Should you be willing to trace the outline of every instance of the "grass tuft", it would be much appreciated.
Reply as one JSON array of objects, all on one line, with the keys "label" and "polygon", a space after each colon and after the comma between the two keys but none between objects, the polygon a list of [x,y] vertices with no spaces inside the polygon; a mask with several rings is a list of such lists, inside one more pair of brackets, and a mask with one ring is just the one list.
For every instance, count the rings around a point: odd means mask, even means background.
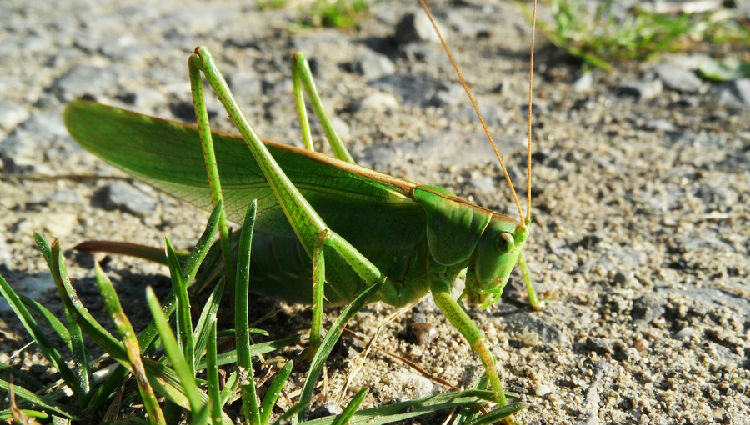
[{"label": "grass tuft", "polygon": [[[200,265],[221,263],[221,251],[209,249],[219,226],[222,204],[215,208],[197,245],[190,254],[177,253],[166,238],[164,262],[168,263],[173,284],[171,292],[161,304],[150,287],[147,292],[147,303],[154,319],[140,334],[136,333],[123,309],[113,284],[97,263],[94,269],[97,285],[118,336],[96,320],[84,305],[67,274],[59,242],[55,239],[51,245],[40,235],[34,236],[52,273],[65,314],[64,321],[38,302],[18,294],[1,275],[0,292],[62,380],[64,389],[55,383],[47,386],[8,365],[0,364],[0,390],[7,393],[11,402],[7,409],[0,409],[0,420],[14,420],[26,423],[98,423],[159,425],[184,422],[196,424],[224,425],[240,419],[226,414],[227,404],[240,401],[249,408],[241,416],[246,424],[267,425],[275,416],[274,408],[292,371],[293,362],[289,361],[279,370],[260,402],[252,372],[259,356],[297,343],[299,336],[294,336],[251,344],[249,334],[268,335],[265,331],[248,327],[248,285],[251,241],[256,205],[252,202],[239,239],[237,262],[235,297],[235,329],[217,330],[217,314],[225,289],[225,277],[211,273],[204,277],[218,282],[205,302],[194,326],[192,319],[188,287],[201,288],[207,286],[198,270]],[[483,400],[492,400],[491,392],[479,390],[450,393],[358,411],[367,393],[363,387],[341,414],[308,421],[303,424],[384,424],[403,420],[444,409],[465,408],[475,413],[470,418],[480,424],[498,420],[520,409],[523,405],[515,403],[481,416],[469,407]],[[313,359],[297,403],[278,417],[276,423],[294,419],[304,421],[323,367],[346,322],[358,312],[381,285],[376,284],[367,288],[345,307],[327,333]],[[218,352],[218,335],[235,336],[237,349]],[[84,347],[89,340],[107,354],[95,359]],[[218,376],[222,367],[229,377],[221,383]],[[170,316],[176,312],[176,317],[170,325]]]},{"label": "grass tuft", "polygon": [[368,0],[315,0],[311,7],[305,13],[306,16],[303,21],[303,25],[315,27],[346,28],[353,28],[361,20],[369,15],[369,9],[370,5]]},{"label": "grass tuft", "polygon": [[[651,59],[660,53],[686,50],[700,43],[729,43],[750,46],[750,29],[740,23],[735,17],[723,10],[710,13],[683,13],[669,14],[652,12],[636,7],[626,10],[611,0],[592,3],[584,0],[551,0],[552,21],[538,20],[538,26],[552,43],[572,56],[580,59],[587,65],[610,70],[613,62],[627,60],[643,61]],[[519,2],[526,14],[530,16],[528,8]]]}]

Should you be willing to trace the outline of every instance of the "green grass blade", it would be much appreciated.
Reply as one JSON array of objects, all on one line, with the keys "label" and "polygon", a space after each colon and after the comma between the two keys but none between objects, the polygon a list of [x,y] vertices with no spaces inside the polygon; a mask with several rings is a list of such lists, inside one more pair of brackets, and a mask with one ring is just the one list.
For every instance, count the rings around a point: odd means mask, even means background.
[{"label": "green grass blade", "polygon": [[153,289],[149,287],[147,290],[147,301],[157,327],[165,351],[176,372],[183,387],[190,405],[190,409],[192,413],[198,412],[203,409],[203,405],[198,387],[193,375],[191,367],[181,353],[174,335],[164,314]]},{"label": "green grass blade", "polygon": [[[295,420],[295,415],[296,416],[304,411],[307,407],[307,406],[297,403],[285,412],[272,424],[274,425],[278,425],[291,423],[295,424],[299,423]],[[335,417],[331,416],[330,418],[331,420]]]},{"label": "green grass blade", "polygon": [[207,350],[207,367],[206,372],[208,383],[208,394],[211,420],[214,425],[221,425],[222,419],[222,405],[220,396],[218,372],[217,359],[217,343],[216,326],[217,324],[215,315],[211,315],[208,320],[209,324],[209,330]]},{"label": "green grass blade", "polygon": [[96,280],[106,307],[114,322],[127,350],[127,354],[145,407],[148,414],[148,419],[152,425],[166,425],[163,413],[154,394],[153,389],[149,383],[143,364],[140,347],[133,327],[124,312],[112,283],[104,273],[97,262],[95,268]]},{"label": "green grass blade", "polygon": [[173,285],[173,289],[177,296],[177,327],[178,335],[177,342],[183,353],[184,357],[188,363],[190,372],[194,377],[195,371],[193,367],[194,363],[194,346],[192,320],[190,312],[190,304],[187,286],[180,264],[179,259],[172,246],[168,238],[165,237],[165,246],[168,264]]},{"label": "green grass blade", "polygon": [[252,238],[257,206],[257,200],[253,198],[246,213],[241,232],[235,281],[235,324],[237,359],[237,363],[240,379],[240,391],[242,396],[243,412],[246,422],[254,424],[260,424],[260,415],[259,404],[254,382],[252,360],[250,353],[250,344],[248,328],[250,261]]},{"label": "green grass blade", "polygon": [[199,267],[202,263],[211,246],[211,243],[217,231],[220,214],[223,207],[223,203],[219,203],[213,210],[208,220],[204,231],[197,243],[191,252],[185,264],[184,270],[185,274],[185,280],[190,287],[192,281],[196,274]]},{"label": "green grass blade", "polygon": [[62,259],[58,241],[55,239],[51,250],[42,236],[35,233],[35,238],[45,258],[49,258],[49,265],[60,296],[65,306],[76,314],[76,319],[84,332],[98,345],[116,360],[127,363],[127,355],[125,349],[121,343],[97,322],[87,309],[83,305],[78,296],[64,272],[65,271],[58,266],[62,263]]},{"label": "green grass blade", "polygon": [[[108,376],[104,383],[98,385],[90,399],[86,411],[94,412],[123,384],[130,371],[121,364]],[[141,349],[141,355],[146,352],[158,335],[155,323],[152,321],[141,333],[138,338],[138,342]],[[163,305],[165,315],[169,318],[174,311],[176,306],[176,300],[174,295],[174,291],[170,291]]]},{"label": "green grass blade", "polygon": [[224,406],[236,393],[238,389],[239,385],[238,375],[236,371],[231,373],[229,377],[226,381],[224,387],[221,392],[221,405]]},{"label": "green grass blade", "polygon": [[52,364],[59,372],[66,384],[70,386],[76,396],[81,396],[83,392],[75,375],[68,367],[64,360],[58,351],[50,342],[38,326],[35,320],[17,294],[0,274],[0,291],[18,318],[21,323],[40,348],[42,352]]},{"label": "green grass blade", "polygon": [[224,290],[225,280],[221,279],[219,283],[214,289],[207,300],[195,328],[194,335],[195,344],[194,351],[194,370],[202,359],[209,338],[211,317],[215,317],[219,307]]},{"label": "green grass blade", "polygon": [[713,82],[722,82],[742,78],[746,78],[750,77],[750,62],[742,62],[732,58],[728,58],[723,61],[719,61],[715,59],[708,59],[703,61],[698,68],[698,75],[704,79]]},{"label": "green grass blade", "polygon": [[67,324],[67,328],[71,338],[72,352],[77,366],[76,370],[83,393],[81,397],[77,398],[80,407],[83,408],[87,405],[88,399],[90,396],[90,370],[87,351],[84,344],[81,329],[76,320],[73,313],[69,308],[64,307]]},{"label": "green grass blade", "polygon": [[524,408],[526,404],[519,402],[514,403],[510,403],[507,405],[487,413],[481,416],[468,424],[469,425],[491,425],[497,423],[501,420],[508,417]]},{"label": "green grass blade", "polygon": [[[164,364],[148,358],[143,358],[143,363],[149,382],[157,393],[166,397],[171,403],[185,409],[190,410],[191,406],[186,390],[182,383],[182,379],[175,371]],[[202,407],[207,403],[207,395],[199,390],[198,396]],[[209,412],[201,407],[197,414],[204,412],[207,414]]]},{"label": "green grass blade", "polygon": [[[74,357],[78,365],[79,377],[83,394],[78,399],[81,408],[85,407],[90,396],[90,371],[87,352],[83,341],[82,328],[83,324],[89,322],[93,324],[105,335],[111,336],[89,313],[78,298],[68,276],[59,242],[56,238],[51,247],[51,261],[50,268],[61,298],[71,299],[70,303],[63,302],[67,323],[67,327],[70,334]],[[112,337],[117,346],[122,345]],[[87,320],[80,320],[82,318]]]},{"label": "green grass blade", "polygon": [[[456,425],[460,425],[468,423],[474,420],[478,417],[479,413],[479,406],[476,404],[472,404],[463,407],[459,410],[454,422]],[[489,385],[488,378],[486,370],[481,376],[474,387],[474,389],[482,390],[486,390]],[[506,397],[508,397],[508,393],[506,391]]]},{"label": "green grass blade", "polygon": [[186,391],[182,383],[181,379],[175,371],[164,364],[144,357],[144,366],[150,383],[156,391],[158,393],[165,396],[171,402],[184,408],[189,410],[191,407]]},{"label": "green grass blade", "polygon": [[24,388],[6,381],[4,380],[0,380],[0,389],[10,392],[11,388],[15,395],[16,396],[31,403],[41,409],[72,419],[76,417],[75,411],[72,411],[66,407],[50,401],[45,400],[34,393]]},{"label": "green grass blade", "polygon": [[[49,415],[44,412],[26,409],[19,409],[23,414],[30,418],[41,419],[48,419]],[[0,421],[7,421],[13,418],[13,414],[11,409],[6,409],[4,410],[0,410]],[[11,421],[7,423],[12,423]]]},{"label": "green grass blade", "polygon": [[35,392],[37,392],[43,389],[44,385],[28,373],[18,370],[6,363],[0,361],[0,379],[5,379],[14,382],[19,382],[26,387],[29,388]]},{"label": "green grass blade", "polygon": [[[76,399],[80,407],[84,408],[89,397],[90,387],[90,372],[87,351],[84,344],[80,326],[77,321],[74,313],[75,307],[63,303],[67,324],[66,326],[70,335],[73,356],[75,361],[78,366],[76,370],[81,393]],[[58,240],[56,238],[49,252],[51,263],[48,263],[51,272],[60,293],[62,295],[60,288],[66,283],[71,287],[63,259]]]},{"label": "green grass blade", "polygon": [[351,401],[343,411],[343,412],[336,417],[332,425],[347,425],[352,417],[354,415],[358,408],[364,400],[369,390],[365,387],[360,389]]},{"label": "green grass blade", "polygon": [[205,425],[208,423],[209,415],[209,409],[207,404],[205,404],[196,412],[192,413],[192,417],[190,423],[194,425]]},{"label": "green grass blade", "polygon": [[[288,346],[297,342],[300,338],[299,334],[267,342],[251,344],[250,349],[250,357],[271,352]],[[231,351],[219,354],[218,357],[218,363],[220,366],[237,362],[237,354],[236,350],[231,350]],[[201,361],[197,369],[200,370],[206,367],[205,361]]]},{"label": "green grass blade", "polygon": [[48,265],[48,267],[52,262],[52,254],[51,249],[49,245],[42,235],[38,233],[36,233],[33,235],[38,248],[38,249],[45,259]]},{"label": "green grass blade", "polygon": [[268,423],[269,419],[279,395],[293,368],[293,361],[288,361],[277,374],[268,389],[263,399],[260,411],[260,420],[259,424],[264,425]]},{"label": "green grass blade", "polygon": [[21,294],[17,294],[26,307],[41,316],[45,318],[50,326],[63,341],[72,353],[73,347],[70,338],[70,333],[63,323],[50,311],[48,309],[38,302]]},{"label": "green grass blade", "polygon": [[298,419],[303,421],[305,412],[312,400],[313,390],[322,370],[323,365],[341,334],[343,325],[360,310],[371,296],[378,291],[385,280],[381,280],[365,289],[357,295],[354,300],[343,309],[338,317],[325,336],[312,361],[298,404],[305,407],[298,413]]},{"label": "green grass blade", "polygon": [[[349,425],[381,425],[406,420],[441,410],[461,407],[479,402],[483,400],[488,401],[494,400],[492,392],[479,390],[464,390],[466,391],[439,394],[434,396],[385,405],[373,408],[364,409],[355,413],[349,420]],[[332,425],[337,416],[326,417],[303,422],[298,425]],[[288,417],[286,414],[275,423],[285,423]],[[298,408],[299,404],[292,409]]]},{"label": "green grass blade", "polygon": [[169,400],[165,400],[167,401],[163,405],[163,410],[165,414],[165,418],[168,424],[181,424],[183,417],[183,407]]},{"label": "green grass blade", "polygon": [[[234,328],[225,328],[218,332],[218,338],[226,337],[235,336],[235,332]],[[260,335],[267,336],[269,335],[267,331],[262,329],[256,328],[248,328],[249,334],[255,334]]]},{"label": "green grass blade", "polygon": [[[191,289],[193,293],[201,293],[207,290],[212,285],[217,284],[219,279],[224,276],[225,270],[224,260],[220,243],[213,243],[210,247],[201,265],[195,275],[194,282],[195,286]],[[233,236],[231,227],[229,232],[233,248],[236,248],[237,238]]]},{"label": "green grass blade", "polygon": [[[139,336],[138,341],[143,353],[145,353],[158,336],[158,330],[154,321],[152,321],[141,333]],[[174,291],[170,291],[162,305],[162,310],[167,318],[169,319],[176,309],[177,305],[177,299]]]},{"label": "green grass blade", "polygon": [[97,385],[90,396],[88,405],[84,411],[84,414],[95,412],[124,384],[130,373],[128,369],[121,364],[118,364],[116,368],[111,372],[103,382]]},{"label": "green grass blade", "polygon": [[145,425],[149,423],[143,419],[131,417],[129,418],[128,418],[111,422],[108,422],[107,425]]}]

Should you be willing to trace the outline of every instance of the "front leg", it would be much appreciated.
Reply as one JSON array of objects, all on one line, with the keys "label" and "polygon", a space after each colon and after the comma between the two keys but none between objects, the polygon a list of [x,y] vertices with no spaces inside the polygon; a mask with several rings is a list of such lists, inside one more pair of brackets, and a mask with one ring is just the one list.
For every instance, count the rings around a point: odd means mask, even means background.
[{"label": "front leg", "polygon": [[[486,371],[497,404],[501,407],[507,405],[507,401],[501,380],[499,376],[496,361],[488,346],[486,337],[464,310],[451,296],[450,291],[450,286],[442,282],[433,285],[431,291],[435,302],[447,319],[466,339],[469,343],[472,349],[481,359]],[[512,417],[506,419],[506,423],[512,423]]]}]

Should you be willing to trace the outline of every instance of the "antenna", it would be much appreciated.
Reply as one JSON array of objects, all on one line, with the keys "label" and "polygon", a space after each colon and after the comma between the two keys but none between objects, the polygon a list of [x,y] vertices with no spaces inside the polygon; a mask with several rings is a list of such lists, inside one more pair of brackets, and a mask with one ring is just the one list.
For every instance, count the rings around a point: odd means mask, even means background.
[{"label": "antenna", "polygon": [[528,114],[527,118],[528,130],[527,159],[527,207],[526,222],[530,222],[531,210],[531,169],[532,130],[532,113],[533,91],[533,78],[534,56],[535,32],[537,0],[533,0],[531,40],[529,66],[529,78],[528,101]]},{"label": "antenna", "polygon": [[[486,135],[492,146],[510,189],[522,223],[525,221],[520,203],[512,182],[505,166],[504,162],[490,133],[487,125],[457,65],[431,13],[424,0],[418,0],[426,13],[433,27],[436,32],[453,68],[463,87],[481,124]],[[529,120],[529,127],[531,126]]]}]

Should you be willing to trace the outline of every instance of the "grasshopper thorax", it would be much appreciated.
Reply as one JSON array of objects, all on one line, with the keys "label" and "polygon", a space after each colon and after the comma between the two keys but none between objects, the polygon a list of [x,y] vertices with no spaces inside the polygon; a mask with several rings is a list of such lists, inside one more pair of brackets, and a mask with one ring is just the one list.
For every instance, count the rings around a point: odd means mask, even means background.
[{"label": "grasshopper thorax", "polygon": [[485,307],[490,305],[499,299],[513,269],[517,263],[529,234],[529,228],[527,223],[522,223],[500,214],[494,214],[481,236],[474,252],[473,258],[468,268],[464,293],[469,302],[481,304]]},{"label": "grasshopper thorax", "polygon": [[435,263],[438,279],[451,284],[456,275],[449,276],[444,271],[451,270],[456,273],[461,269],[468,269],[464,294],[471,303],[481,303],[486,306],[494,302],[499,298],[512,270],[518,262],[525,242],[529,234],[529,222],[524,219],[523,223],[509,217],[475,205],[427,186],[420,186],[413,190],[412,197],[422,207],[427,219],[427,239],[431,261]]}]

